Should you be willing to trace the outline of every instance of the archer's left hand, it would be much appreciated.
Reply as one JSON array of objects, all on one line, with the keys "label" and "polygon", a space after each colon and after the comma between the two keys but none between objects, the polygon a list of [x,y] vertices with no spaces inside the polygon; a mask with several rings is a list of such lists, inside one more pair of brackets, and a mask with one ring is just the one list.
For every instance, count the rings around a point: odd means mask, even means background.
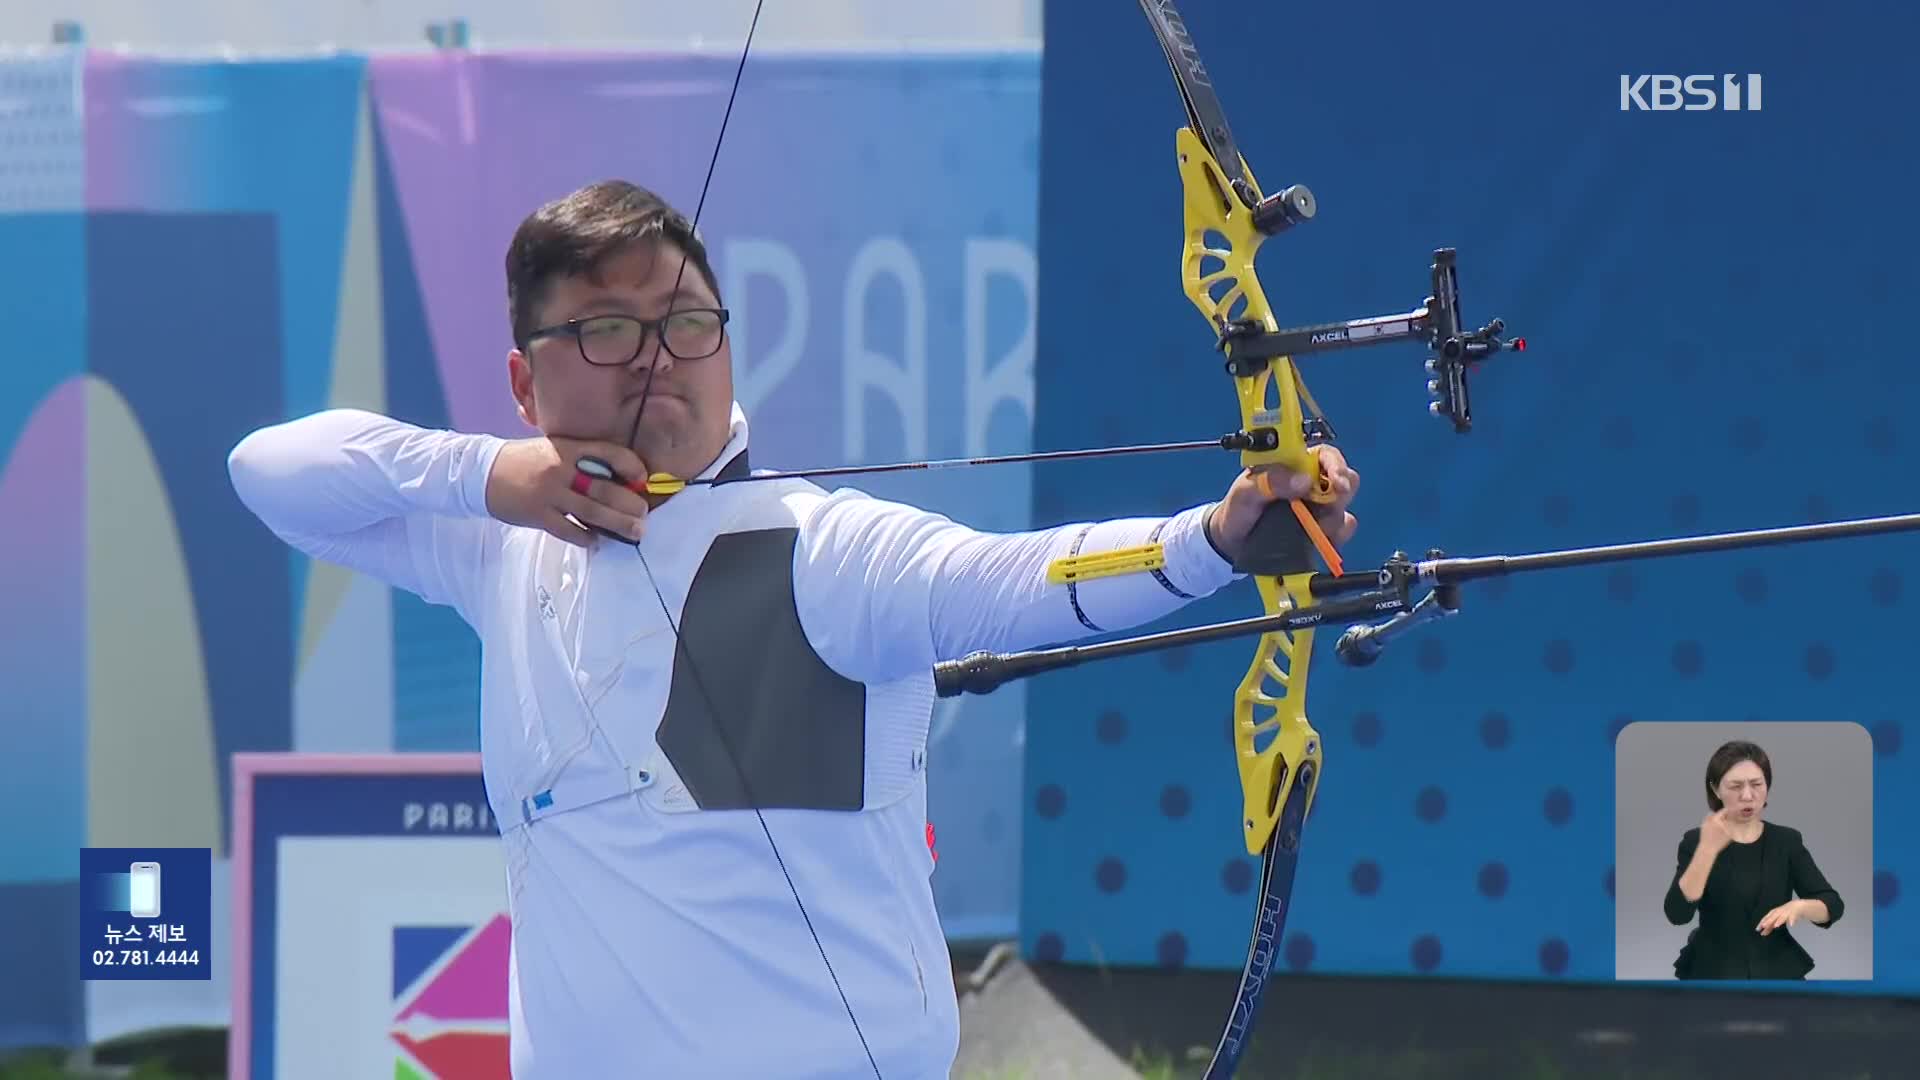
[{"label": "archer's left hand", "polygon": [[1803,900],[1792,900],[1769,911],[1756,926],[1756,930],[1763,936],[1770,934],[1772,930],[1784,926],[1791,928],[1804,914]]},{"label": "archer's left hand", "polygon": [[[1212,511],[1209,522],[1214,541],[1229,558],[1234,558],[1264,511],[1273,503],[1303,497],[1312,487],[1312,478],[1276,465],[1244,470],[1234,481],[1223,499]],[[1346,543],[1357,529],[1357,519],[1348,510],[1361,480],[1337,448],[1323,444],[1311,448],[1332,488],[1330,501],[1306,503],[1330,541],[1337,547]]]}]

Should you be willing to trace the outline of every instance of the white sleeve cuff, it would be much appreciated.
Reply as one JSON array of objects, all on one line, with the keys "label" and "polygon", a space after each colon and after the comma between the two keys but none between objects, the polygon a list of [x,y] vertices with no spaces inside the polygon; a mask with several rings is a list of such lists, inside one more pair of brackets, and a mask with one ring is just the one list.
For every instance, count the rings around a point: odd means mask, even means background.
[{"label": "white sleeve cuff", "polygon": [[475,435],[456,449],[451,468],[461,480],[462,501],[468,516],[491,517],[486,495],[492,467],[506,440],[490,435]]},{"label": "white sleeve cuff", "polygon": [[1234,571],[1229,561],[1220,553],[1207,533],[1205,522],[1217,503],[1209,503],[1185,510],[1169,518],[1159,537],[1166,561],[1165,574],[1173,584],[1192,596],[1205,596],[1245,576]]}]

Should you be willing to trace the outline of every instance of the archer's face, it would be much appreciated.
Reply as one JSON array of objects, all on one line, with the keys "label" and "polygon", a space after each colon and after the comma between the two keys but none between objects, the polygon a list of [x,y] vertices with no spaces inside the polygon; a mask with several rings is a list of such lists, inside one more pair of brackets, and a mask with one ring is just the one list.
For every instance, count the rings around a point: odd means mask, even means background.
[{"label": "archer's face", "polygon": [[[608,260],[595,277],[577,276],[551,282],[535,323],[539,328],[560,327],[579,319],[578,333],[567,330],[536,336],[525,355],[516,349],[509,357],[511,383],[524,420],[548,435],[601,440],[632,447],[652,471],[692,477],[708,465],[726,444],[733,397],[730,344],[721,321],[702,310],[721,307],[699,272],[689,264],[682,273],[683,254],[676,244],[664,243],[633,247]],[[672,314],[665,348],[657,325],[643,328],[637,320],[658,320]],[[636,414],[641,418],[639,431],[629,444]]]},{"label": "archer's face", "polygon": [[1758,766],[1750,761],[1742,761],[1727,772],[1716,787],[1716,793],[1723,803],[1731,820],[1738,822],[1756,821],[1767,800],[1767,787],[1764,775]]}]

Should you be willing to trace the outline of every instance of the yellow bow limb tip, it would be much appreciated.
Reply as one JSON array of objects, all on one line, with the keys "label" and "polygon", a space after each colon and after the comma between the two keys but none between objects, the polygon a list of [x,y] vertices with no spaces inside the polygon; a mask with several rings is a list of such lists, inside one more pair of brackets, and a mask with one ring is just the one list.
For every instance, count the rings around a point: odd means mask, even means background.
[{"label": "yellow bow limb tip", "polygon": [[1063,558],[1049,564],[1047,574],[1049,583],[1057,585],[1158,570],[1165,566],[1164,547],[1158,543]]}]

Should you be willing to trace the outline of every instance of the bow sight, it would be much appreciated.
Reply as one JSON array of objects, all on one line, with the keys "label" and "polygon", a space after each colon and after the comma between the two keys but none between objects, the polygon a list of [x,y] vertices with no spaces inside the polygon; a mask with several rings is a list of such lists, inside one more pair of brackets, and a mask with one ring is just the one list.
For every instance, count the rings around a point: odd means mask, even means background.
[{"label": "bow sight", "polygon": [[[1272,359],[1421,338],[1433,354],[1426,362],[1431,413],[1448,419],[1459,434],[1468,432],[1472,424],[1467,375],[1472,366],[1503,350],[1525,351],[1525,338],[1503,339],[1504,322],[1497,318],[1475,331],[1462,330],[1455,249],[1436,249],[1430,269],[1432,294],[1416,310],[1333,323],[1269,331],[1252,319],[1220,320],[1218,346],[1229,354],[1225,369],[1236,378],[1252,377]],[[1307,417],[1305,435],[1309,440],[1328,441],[1334,437],[1324,417]],[[1279,200],[1305,189],[1296,185],[1267,201]],[[1263,232],[1275,231],[1265,227],[1257,210],[1253,222]]]}]

